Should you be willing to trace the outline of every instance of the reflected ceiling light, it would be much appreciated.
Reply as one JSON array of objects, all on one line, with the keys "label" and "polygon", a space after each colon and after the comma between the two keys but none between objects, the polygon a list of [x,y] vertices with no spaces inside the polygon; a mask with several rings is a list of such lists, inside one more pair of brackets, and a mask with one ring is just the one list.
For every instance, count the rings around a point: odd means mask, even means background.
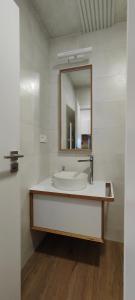
[{"label": "reflected ceiling light", "polygon": [[27,93],[37,95],[39,91],[39,84],[40,86],[39,79],[37,78],[25,78],[20,81],[20,86],[21,90],[23,93]]}]

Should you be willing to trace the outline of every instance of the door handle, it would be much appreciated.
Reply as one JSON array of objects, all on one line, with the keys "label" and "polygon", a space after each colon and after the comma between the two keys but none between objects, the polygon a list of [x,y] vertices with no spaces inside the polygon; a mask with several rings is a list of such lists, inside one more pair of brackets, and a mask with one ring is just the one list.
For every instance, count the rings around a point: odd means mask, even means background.
[{"label": "door handle", "polygon": [[18,160],[18,158],[22,158],[25,156],[17,153],[19,152],[17,151],[12,151],[11,150],[10,155],[4,156],[5,159],[11,159],[12,161],[15,160],[13,161]]},{"label": "door handle", "polygon": [[10,171],[11,173],[15,173],[18,172],[19,167],[18,164],[18,160],[19,158],[23,158],[25,156],[20,154],[19,155],[18,151],[11,151],[9,155],[4,156],[5,159],[10,159]]}]

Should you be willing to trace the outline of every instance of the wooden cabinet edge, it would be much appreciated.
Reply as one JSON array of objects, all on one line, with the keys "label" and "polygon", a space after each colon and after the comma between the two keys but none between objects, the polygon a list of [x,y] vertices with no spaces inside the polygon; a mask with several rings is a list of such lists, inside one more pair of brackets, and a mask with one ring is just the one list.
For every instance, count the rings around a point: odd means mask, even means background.
[{"label": "wooden cabinet edge", "polygon": [[50,228],[45,228],[33,226],[31,228],[32,231],[43,232],[55,234],[60,235],[76,238],[86,240],[95,242],[99,243],[104,244],[104,240],[103,238],[99,238],[95,237],[87,236],[79,234],[74,234],[76,233],[67,232],[58,230],[48,229]]},{"label": "wooden cabinet edge", "polygon": [[29,195],[29,207],[30,221],[30,230],[33,226],[33,193],[30,192]]},{"label": "wooden cabinet edge", "polygon": [[104,207],[104,202],[102,202],[101,213],[101,223],[102,221],[101,226],[101,237],[104,242],[104,238],[105,224],[105,220]]}]

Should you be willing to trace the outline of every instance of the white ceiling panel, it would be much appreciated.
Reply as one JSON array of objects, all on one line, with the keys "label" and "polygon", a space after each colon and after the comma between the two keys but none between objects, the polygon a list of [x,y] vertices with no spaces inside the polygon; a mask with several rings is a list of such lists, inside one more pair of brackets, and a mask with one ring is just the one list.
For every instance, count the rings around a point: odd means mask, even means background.
[{"label": "white ceiling panel", "polygon": [[126,21],[127,5],[127,0],[77,0],[78,2],[78,6],[81,17],[81,20],[83,32],[90,32],[110,27],[111,26],[115,23]]},{"label": "white ceiling panel", "polygon": [[57,37],[76,33],[85,32],[91,32],[112,26],[115,23],[126,21],[127,11],[127,0],[31,0],[36,8],[40,17],[48,32],[51,37]]},{"label": "white ceiling panel", "polygon": [[32,0],[34,3],[46,28],[51,37],[55,37],[65,35],[81,32],[82,30],[81,21],[79,15],[78,8],[76,2],[76,0]]}]

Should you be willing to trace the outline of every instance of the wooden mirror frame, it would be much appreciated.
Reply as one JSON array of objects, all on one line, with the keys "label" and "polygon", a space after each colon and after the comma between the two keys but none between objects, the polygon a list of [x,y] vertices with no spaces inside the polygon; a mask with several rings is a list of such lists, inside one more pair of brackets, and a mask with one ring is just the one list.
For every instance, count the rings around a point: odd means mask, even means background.
[{"label": "wooden mirror frame", "polygon": [[[78,153],[87,154],[92,153],[92,148],[93,140],[92,142],[93,132],[93,122],[92,105],[92,66],[91,64],[89,65],[84,65],[76,67],[69,68],[63,69],[62,68],[59,72],[59,119],[58,117],[59,121],[59,152],[70,153],[76,154],[74,153],[80,154]],[[90,93],[90,108],[91,106],[90,114],[91,118],[90,122],[91,134],[91,145],[90,149],[62,149],[61,146],[61,112],[62,104],[61,93],[61,82],[62,74],[65,73],[69,72],[80,71],[81,70],[89,70],[90,72],[90,88],[91,86]]]}]

